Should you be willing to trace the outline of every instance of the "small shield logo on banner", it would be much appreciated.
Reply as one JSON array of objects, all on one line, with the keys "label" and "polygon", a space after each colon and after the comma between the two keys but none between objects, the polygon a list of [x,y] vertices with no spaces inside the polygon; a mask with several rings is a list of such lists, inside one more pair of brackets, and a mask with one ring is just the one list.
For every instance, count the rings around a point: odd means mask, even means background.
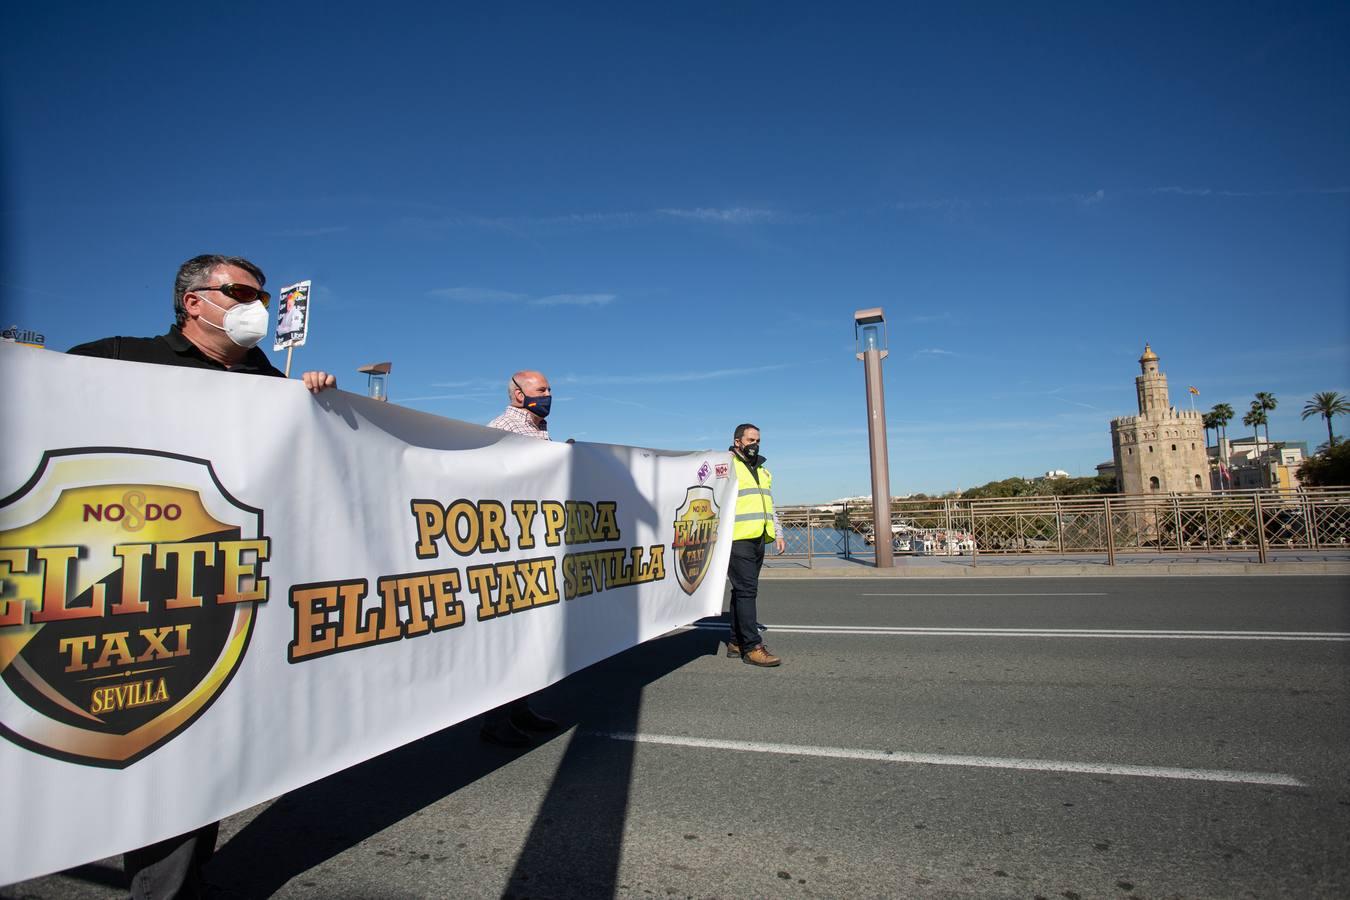
[{"label": "small shield logo on banner", "polygon": [[698,588],[706,573],[717,538],[719,521],[718,508],[712,487],[700,486],[687,487],[685,500],[677,511],[674,523],[674,541],[672,546],[677,562],[676,570],[680,586],[688,594],[693,594]]},{"label": "small shield logo on banner", "polygon": [[240,503],[224,489],[208,461],[145,450],[94,448],[47,451],[27,485],[0,502],[0,734],[31,751],[85,765],[124,769],[182,732],[219,697],[245,656],[258,604],[267,600],[268,582],[260,573],[271,547],[263,532],[262,511]]}]

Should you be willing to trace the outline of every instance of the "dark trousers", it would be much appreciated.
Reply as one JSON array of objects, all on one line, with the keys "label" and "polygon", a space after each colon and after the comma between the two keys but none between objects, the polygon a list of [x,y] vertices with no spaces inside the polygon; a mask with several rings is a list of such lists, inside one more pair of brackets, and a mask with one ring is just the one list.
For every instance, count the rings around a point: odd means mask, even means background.
[{"label": "dark trousers", "polygon": [[220,822],[214,822],[195,831],[124,853],[124,871],[131,878],[130,895],[135,900],[172,900],[176,898],[196,898],[206,896],[201,870],[214,851]]},{"label": "dark trousers", "polygon": [[531,711],[528,702],[529,697],[518,698],[482,714],[480,722],[483,726],[495,727],[510,719],[513,713]]},{"label": "dark trousers", "polygon": [[765,545],[762,538],[732,541],[728,572],[728,577],[731,584],[731,630],[736,642],[744,653],[763,642],[758,630],[756,604],[759,574],[764,561]]}]

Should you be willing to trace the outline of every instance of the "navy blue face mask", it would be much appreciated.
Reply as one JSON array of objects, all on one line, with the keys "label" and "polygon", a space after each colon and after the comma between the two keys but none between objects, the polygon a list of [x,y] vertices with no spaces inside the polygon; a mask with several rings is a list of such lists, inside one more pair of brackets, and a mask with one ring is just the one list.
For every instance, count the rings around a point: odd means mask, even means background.
[{"label": "navy blue face mask", "polygon": [[529,396],[519,384],[513,381],[517,388],[523,393],[523,408],[542,419],[546,419],[551,409],[551,395]]},{"label": "navy blue face mask", "polygon": [[542,419],[546,418],[549,414],[551,406],[551,395],[545,395],[536,397],[525,396],[524,400],[524,408],[538,417]]}]

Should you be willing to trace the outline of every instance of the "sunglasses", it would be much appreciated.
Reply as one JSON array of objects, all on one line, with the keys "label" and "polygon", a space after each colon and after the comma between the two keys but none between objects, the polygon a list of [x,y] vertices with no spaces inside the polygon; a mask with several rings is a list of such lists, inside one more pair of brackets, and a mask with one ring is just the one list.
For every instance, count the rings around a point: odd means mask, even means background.
[{"label": "sunglasses", "polygon": [[257,301],[261,302],[264,307],[268,306],[271,296],[269,292],[245,284],[225,283],[215,287],[205,286],[193,288],[192,291],[218,291],[230,298],[240,303],[249,303]]}]

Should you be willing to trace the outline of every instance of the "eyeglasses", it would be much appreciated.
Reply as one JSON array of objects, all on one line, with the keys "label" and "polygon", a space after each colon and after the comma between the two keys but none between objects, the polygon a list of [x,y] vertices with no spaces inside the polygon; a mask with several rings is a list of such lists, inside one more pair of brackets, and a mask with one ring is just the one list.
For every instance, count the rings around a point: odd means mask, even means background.
[{"label": "eyeglasses", "polygon": [[203,286],[190,289],[194,291],[219,291],[234,300],[241,303],[261,302],[264,307],[268,306],[271,296],[269,292],[246,284],[226,283],[218,286]]}]

